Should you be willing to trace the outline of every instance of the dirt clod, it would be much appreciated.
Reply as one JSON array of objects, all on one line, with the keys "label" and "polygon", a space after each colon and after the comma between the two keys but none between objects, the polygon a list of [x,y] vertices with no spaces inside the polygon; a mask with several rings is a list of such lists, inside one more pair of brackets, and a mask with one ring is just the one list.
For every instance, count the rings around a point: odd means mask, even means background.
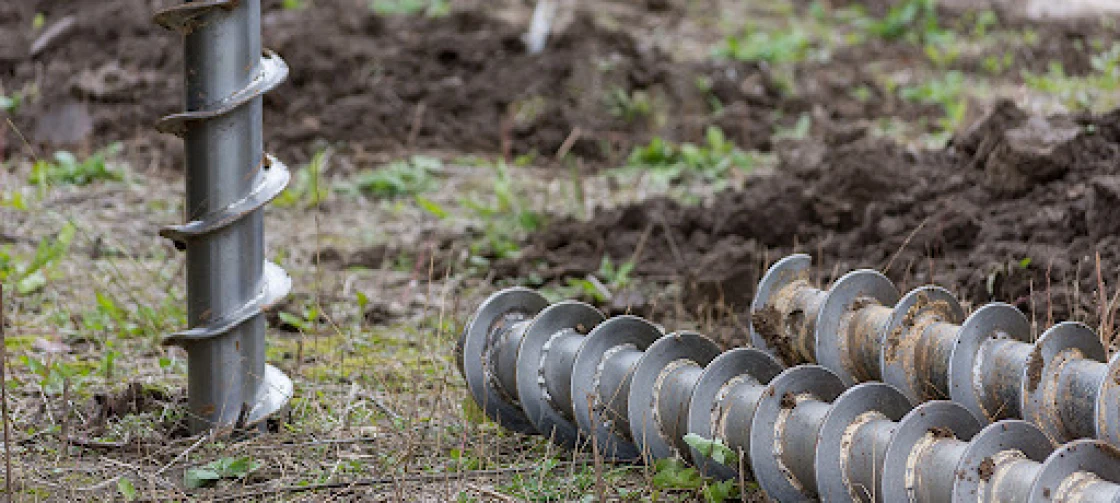
[{"label": "dirt clod", "polygon": [[994,474],[995,470],[995,463],[991,457],[985,457],[978,466],[978,469],[980,480],[985,482],[989,481]]},{"label": "dirt clod", "polygon": [[764,306],[764,307],[751,313],[751,324],[754,329],[777,353],[784,361],[793,361],[795,355],[790,343],[781,333],[782,318],[781,313],[771,306]]},{"label": "dirt clod", "polygon": [[1042,378],[1042,373],[1045,362],[1040,351],[1040,347],[1035,346],[1028,358],[1026,372],[1027,380],[1027,391],[1034,392],[1038,387]]},{"label": "dirt clod", "polygon": [[947,427],[934,427],[929,430],[929,433],[933,435],[934,438],[942,439],[945,438],[955,438],[955,434]]}]

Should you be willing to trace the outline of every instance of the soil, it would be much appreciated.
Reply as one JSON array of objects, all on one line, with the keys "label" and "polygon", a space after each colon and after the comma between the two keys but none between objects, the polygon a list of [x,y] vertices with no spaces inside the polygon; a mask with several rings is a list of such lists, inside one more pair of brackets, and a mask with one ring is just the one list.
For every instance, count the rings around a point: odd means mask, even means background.
[{"label": "soil", "polygon": [[994,474],[995,470],[995,463],[991,457],[985,457],[981,462],[978,469],[980,480],[985,482],[989,481]]},{"label": "soil", "polygon": [[[457,12],[445,17],[381,17],[371,11],[366,0],[322,2],[306,10],[281,10],[279,1],[265,2],[262,26],[264,45],[279,52],[292,68],[288,81],[265,98],[266,136],[270,149],[292,163],[305,161],[326,142],[348,144],[357,151],[390,153],[408,149],[516,155],[536,152],[550,158],[563,150],[590,162],[613,161],[655,135],[681,141],[701,141],[707,126],[717,125],[745,148],[769,149],[772,128],[791,125],[806,107],[801,101],[783,102],[777,87],[757,65],[734,62],[677,63],[657,49],[643,47],[624,32],[599,27],[588,15],[580,15],[553,37],[546,55],[527,55],[520,37],[525,28],[478,12]],[[151,130],[157,118],[181,108],[182,55],[179,37],[152,24],[151,17],[159,2],[126,0],[78,6],[39,0],[0,5],[0,80],[9,94],[32,82],[41,83],[38,97],[15,113],[14,122],[36,147],[100,146],[112,141],[131,140],[129,154],[143,158],[146,150],[157,151],[166,162],[177,163],[178,142]],[[646,97],[649,112],[628,119],[609,105],[620,95]],[[70,15],[71,23],[31,58],[27,57],[36,41]],[[37,12],[52,20],[41,30],[31,28]],[[699,78],[711,83],[707,91],[695,83]],[[711,104],[715,99],[723,105],[718,112]]]},{"label": "soil", "polygon": [[505,264],[507,274],[536,274],[545,279],[595,273],[604,254],[619,262],[628,259],[651,221],[654,225],[633,274],[653,279],[685,277],[683,301],[692,308],[713,303],[730,306],[733,313],[745,314],[759,277],[769,263],[796,250],[815,256],[815,276],[823,283],[857,267],[878,267],[905,289],[933,282],[955,291],[962,299],[976,303],[999,300],[1013,303],[1037,320],[1074,319],[1098,321],[1097,258],[1105,286],[1114,290],[1120,277],[1120,178],[1116,174],[1116,159],[1120,158],[1120,111],[1099,115],[1035,117],[1002,100],[979,122],[956,135],[946,149],[911,150],[884,139],[864,137],[832,146],[816,138],[783,146],[778,173],[753,177],[742,190],[722,192],[704,206],[685,206],[664,198],[598,213],[589,221],[561,220],[530,239],[530,246],[517,262]]},{"label": "soil", "polygon": [[[354,152],[393,155],[416,150],[516,155],[534,153],[550,158],[565,151],[593,166],[616,165],[634,147],[656,136],[678,141],[701,142],[708,126],[718,126],[743,149],[773,150],[772,132],[792,126],[807,111],[844,124],[892,115],[908,121],[938,113],[935,106],[911,103],[884,89],[863,63],[869,60],[888,61],[902,69],[923,57],[919,47],[875,42],[856,49],[840,49],[828,63],[804,63],[795,74],[796,94],[783,94],[768,68],[756,64],[717,60],[679,61],[617,29],[604,27],[588,14],[580,14],[556,33],[545,55],[527,55],[521,39],[524,28],[476,10],[437,18],[377,16],[364,0],[326,1],[304,10],[283,10],[278,1],[265,1],[262,25],[264,45],[279,52],[292,68],[287,82],[265,97],[267,148],[291,163],[304,162],[327,143],[348,145]],[[181,142],[151,129],[158,117],[181,109],[182,55],[179,37],[152,24],[151,15],[164,2],[129,0],[81,5],[37,0],[0,4],[0,81],[8,94],[37,82],[39,95],[14,113],[13,122],[35,148],[96,148],[113,141],[127,141],[127,154],[139,164],[179,165]],[[1042,71],[1048,56],[1060,57],[1069,75],[1090,71],[1088,42],[1102,33],[1099,26],[1038,25],[1040,46],[1025,48],[1007,72]],[[644,96],[648,109],[628,118],[614,105],[620,96]],[[1,155],[23,146],[12,137],[0,143]],[[961,68],[975,70],[982,56],[956,62]],[[48,20],[44,28],[32,28],[37,12]],[[70,26],[49,37],[43,35],[62,24]],[[844,136],[849,130],[842,127],[825,133]],[[851,90],[861,87],[869,92],[858,98]]]}]

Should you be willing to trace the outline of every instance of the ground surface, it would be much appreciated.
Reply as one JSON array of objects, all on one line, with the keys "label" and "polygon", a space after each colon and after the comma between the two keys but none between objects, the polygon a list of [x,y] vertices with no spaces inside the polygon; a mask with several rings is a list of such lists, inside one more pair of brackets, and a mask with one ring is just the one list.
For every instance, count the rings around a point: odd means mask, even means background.
[{"label": "ground surface", "polygon": [[[83,4],[28,0],[0,4],[0,279],[3,283],[14,486],[24,500],[191,499],[494,501],[701,500],[701,490],[677,487],[651,467],[602,467],[590,456],[556,451],[539,439],[516,436],[478,418],[452,360],[453,341],[475,305],[497,287],[519,283],[540,288],[552,298],[580,298],[613,313],[637,312],[672,328],[697,328],[729,346],[744,344],[745,307],[765,266],[791,251],[811,253],[822,285],[855,267],[878,267],[905,288],[936,281],[973,306],[995,299],[1018,305],[1042,328],[1059,319],[1085,320],[1110,340],[1119,272],[1120,132],[1120,20],[1106,16],[1060,22],[1023,20],[1001,2],[976,2],[906,19],[895,1],[588,1],[558,19],[557,32],[543,55],[526,55],[520,38],[530,13],[522,2],[266,1],[263,40],[293,67],[289,81],[265,99],[266,147],[297,169],[292,187],[266,213],[270,257],[292,272],[296,291],[273,314],[269,358],[296,381],[296,398],[269,435],[218,439],[188,436],[183,429],[185,354],[158,341],[184,324],[183,257],[155,235],[158,227],[182,220],[181,144],[151,129],[156,118],[181,106],[181,39],[150,24],[150,14],[166,2],[119,0]],[[215,488],[187,489],[184,475],[222,460],[233,464]]]}]

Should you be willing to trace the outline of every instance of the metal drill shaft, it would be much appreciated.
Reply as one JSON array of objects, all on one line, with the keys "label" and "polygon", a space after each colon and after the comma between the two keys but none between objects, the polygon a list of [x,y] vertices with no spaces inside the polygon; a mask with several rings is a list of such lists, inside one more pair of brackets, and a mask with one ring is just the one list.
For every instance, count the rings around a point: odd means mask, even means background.
[{"label": "metal drill shaft", "polygon": [[795,254],[776,263],[762,279],[752,306],[751,329],[753,344],[791,360],[816,362],[837,373],[846,384],[879,379],[897,387],[914,402],[950,398],[988,422],[1008,418],[1023,418],[1039,426],[1050,438],[1062,443],[1076,438],[1097,437],[1120,447],[1120,380],[1108,376],[1120,376],[1120,357],[1105,364],[1106,352],[1097,335],[1085,325],[1066,322],[1050,328],[1036,342],[1031,342],[1030,323],[1018,309],[1003,303],[989,303],[966,317],[963,308],[950,293],[936,286],[923,286],[902,296],[882,274],[865,269],[847,273],[826,290],[816,288],[808,281],[809,257]]},{"label": "metal drill shaft", "polygon": [[[664,335],[651,323],[629,316],[605,320],[592,307],[570,301],[549,306],[542,297],[526,289],[509,289],[487,299],[469,323],[461,341],[463,370],[472,392],[492,417],[503,424],[518,424],[505,415],[518,410],[529,426],[558,441],[556,422],[540,422],[542,408],[570,423],[573,411],[580,430],[571,446],[593,441],[598,453],[617,460],[646,460],[674,457],[697,463],[704,473],[726,479],[748,469],[772,500],[967,502],[1115,501],[1120,492],[1120,453],[1102,441],[1075,441],[1053,453],[1052,441],[1037,427],[1024,421],[1004,420],[981,429],[981,421],[960,404],[934,400],[914,408],[904,392],[886,383],[865,383],[849,388],[840,376],[821,366],[805,365],[781,371],[778,362],[757,349],[735,349],[719,355],[713,343],[701,335],[683,331]],[[496,379],[480,379],[493,351],[506,351],[515,344],[486,344],[517,332],[517,358],[501,357],[510,368],[490,368]],[[725,446],[738,456],[716,460],[684,443],[685,433],[695,434]],[[568,388],[551,386],[550,379],[570,380]],[[552,344],[568,348],[554,353],[541,349]],[[509,394],[511,374],[518,393]],[[486,406],[488,398],[504,402]],[[557,367],[571,364],[570,373]]]},{"label": "metal drill shaft", "polygon": [[192,432],[215,428],[255,426],[284,405],[292,393],[292,382],[281,372],[265,363],[265,320],[261,313],[289,292],[291,280],[279,267],[264,261],[263,206],[285,189],[290,177],[286,166],[263,152],[261,95],[284,81],[289,69],[276,54],[262,54],[260,39],[260,0],[201,0],[172,7],[156,13],[155,22],[184,34],[185,96],[186,112],[161,119],[158,129],[184,138],[186,158],[186,223],[161,229],[161,235],[171,240],[186,253],[188,320],[191,329],[168,336],[165,342],[184,346],[188,353],[188,402]]}]

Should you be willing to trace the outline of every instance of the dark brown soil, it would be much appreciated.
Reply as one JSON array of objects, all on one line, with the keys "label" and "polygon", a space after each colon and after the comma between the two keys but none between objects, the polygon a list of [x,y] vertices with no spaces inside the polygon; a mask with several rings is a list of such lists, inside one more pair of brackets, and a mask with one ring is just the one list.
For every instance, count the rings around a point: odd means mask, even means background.
[{"label": "dark brown soil", "polygon": [[1120,277],[1120,181],[1117,171],[1120,149],[1120,110],[1103,116],[1031,117],[1008,102],[1001,102],[978,124],[958,134],[946,150],[909,151],[889,141],[865,137],[834,146],[814,139],[783,147],[778,174],[754,177],[742,190],[720,193],[707,206],[689,207],[663,198],[596,214],[590,221],[561,220],[532,238],[525,254],[509,271],[548,279],[596,272],[604,253],[617,262],[628,259],[651,221],[656,223],[633,272],[654,282],[684,279],[686,304],[692,308],[711,303],[732,306],[732,312],[745,313],[760,275],[769,263],[795,250],[815,256],[815,276],[824,282],[857,267],[881,268],[904,289],[935,281],[971,302],[1008,301],[1042,322],[1069,318],[1097,320],[1098,299],[1095,254],[1100,254],[1103,279],[1109,292],[1114,292]]},{"label": "dark brown soil", "polygon": [[[516,155],[534,152],[550,157],[563,149],[593,164],[615,164],[634,147],[656,135],[679,141],[700,141],[708,126],[718,126],[744,149],[772,150],[771,135],[778,128],[791,126],[806,111],[843,123],[892,115],[909,121],[939,112],[934,106],[909,103],[878,85],[864,63],[872,58],[905,67],[923,58],[920,47],[878,42],[856,49],[841,49],[827,63],[805,63],[795,74],[796,94],[784,94],[766,69],[754,64],[725,61],[678,62],[622,32],[602,27],[585,14],[556,34],[545,55],[526,55],[520,36],[525,29],[472,10],[440,18],[376,16],[364,0],[340,0],[301,10],[281,10],[278,1],[265,1],[262,23],[264,45],[278,51],[291,66],[290,80],[265,98],[268,148],[290,162],[303,162],[326,143],[347,145],[355,151],[393,154],[412,149]],[[39,92],[13,116],[14,123],[34,146],[98,148],[112,141],[129,141],[129,157],[158,165],[178,165],[180,142],[151,130],[158,117],[179,110],[182,91],[181,38],[152,24],[150,15],[166,1],[126,0],[85,5],[33,0],[0,5],[0,79],[7,94],[37,83]],[[1056,46],[1071,75],[1088,67],[1088,52],[1054,42],[1070,38],[1043,33],[1044,47]],[[627,117],[612,105],[622,95],[647,101],[647,110]],[[73,24],[30,57],[35,41],[70,16]],[[14,137],[0,140],[0,150],[15,151],[22,143]],[[47,20],[45,27],[35,30],[32,21],[38,12]],[[846,128],[825,133],[844,136]],[[855,88],[868,91],[857,99]]]},{"label": "dark brown soil", "polygon": [[[291,66],[290,80],[265,98],[268,147],[293,163],[303,161],[326,142],[348,144],[356,150],[393,153],[405,149],[554,156],[571,137],[570,153],[591,161],[614,161],[654,135],[682,141],[699,141],[709,125],[717,125],[744,148],[769,149],[772,128],[792,124],[806,107],[801,101],[784,102],[778,89],[756,65],[732,62],[678,64],[657,50],[642,48],[627,34],[599,27],[589,16],[581,16],[554,37],[547,52],[538,56],[527,55],[520,38],[523,28],[477,13],[458,13],[439,18],[376,16],[364,0],[320,2],[305,10],[284,10],[266,1],[262,24],[264,44],[280,53]],[[112,141],[131,140],[153,145],[165,163],[178,163],[177,142],[151,130],[158,117],[179,110],[182,90],[181,37],[156,27],[149,18],[161,2],[130,0],[80,5],[37,0],[0,4],[0,80],[9,94],[29,83],[39,83],[39,96],[16,112],[14,122],[35,145],[98,147]],[[649,111],[627,118],[609,103],[618,96],[645,96]],[[36,39],[70,14],[74,24],[31,58],[29,53]],[[35,13],[45,14],[46,28],[32,29]],[[710,81],[710,90],[697,85],[698,80]],[[8,149],[20,146],[9,140]]]}]

